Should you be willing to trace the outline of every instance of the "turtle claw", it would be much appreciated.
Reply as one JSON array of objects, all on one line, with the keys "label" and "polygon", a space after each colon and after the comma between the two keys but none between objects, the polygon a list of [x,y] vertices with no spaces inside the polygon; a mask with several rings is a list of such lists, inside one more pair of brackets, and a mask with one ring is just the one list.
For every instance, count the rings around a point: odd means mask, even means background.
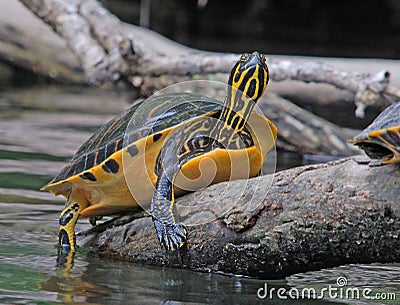
[{"label": "turtle claw", "polygon": [[161,221],[155,218],[152,219],[154,223],[159,241],[161,245],[165,248],[167,252],[174,252],[182,248],[186,244],[187,240],[187,235],[188,231],[185,225],[181,223],[175,224],[168,224]]}]

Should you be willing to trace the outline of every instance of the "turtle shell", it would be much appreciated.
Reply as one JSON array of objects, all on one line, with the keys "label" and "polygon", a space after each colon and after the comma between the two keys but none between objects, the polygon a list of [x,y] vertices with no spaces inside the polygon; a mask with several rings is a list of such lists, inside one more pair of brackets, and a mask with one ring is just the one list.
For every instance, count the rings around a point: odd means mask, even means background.
[{"label": "turtle shell", "polygon": [[[72,201],[78,201],[87,207],[81,212],[81,216],[92,216],[113,214],[132,207],[137,207],[138,202],[143,203],[150,202],[157,178],[155,171],[156,159],[169,132],[181,125],[202,116],[213,116],[218,117],[222,107],[222,103],[205,96],[189,93],[173,93],[151,97],[153,102],[134,105],[101,127],[79,148],[77,152],[59,174],[41,189],[47,190],[56,195],[60,194]],[[253,113],[250,119],[254,121],[251,126],[261,125],[267,123],[270,127],[269,135],[263,137],[263,142],[251,147],[246,151],[250,161],[250,176],[254,176],[260,171],[263,157],[275,144],[277,129],[268,119],[261,115]],[[218,164],[217,174],[213,183],[229,179],[230,169],[229,158],[234,158],[235,166],[240,168],[240,160],[244,158],[237,151],[227,157],[224,152],[209,152],[209,156]],[[195,179],[199,174],[197,169],[202,156],[185,164],[181,171],[187,177]],[[150,104],[152,108],[147,110],[142,118],[135,113],[141,105],[145,107]],[[123,161],[124,156],[130,159],[128,168]],[[127,179],[136,182],[131,186],[127,184]],[[132,198],[132,187],[138,195]],[[132,118],[139,121],[131,124]],[[159,107],[168,111],[157,111]],[[173,107],[165,108],[169,103]]]},{"label": "turtle shell", "polygon": [[367,155],[372,159],[376,159],[381,160],[383,164],[387,163],[398,162],[400,161],[400,103],[396,103],[387,108],[365,129],[359,134],[353,138],[350,142],[364,150]]},{"label": "turtle shell", "polygon": [[[195,117],[206,114],[211,115],[220,111],[222,107],[220,103],[210,98],[201,95],[180,93],[181,94],[168,94],[153,97],[155,104],[160,106],[168,102],[177,105],[160,114],[142,118],[141,122],[132,122],[138,127],[129,128],[129,135],[125,134],[130,122],[141,103],[135,104],[124,112],[118,115],[101,127],[80,147],[67,166],[53,179],[43,188],[46,189],[58,182],[86,171],[91,168],[100,164],[116,152],[128,146],[144,136],[154,134],[153,137],[157,138],[157,132],[168,128]],[[90,174],[83,173],[82,178],[87,177],[90,181]],[[157,113],[156,109],[153,109],[149,114]]]}]

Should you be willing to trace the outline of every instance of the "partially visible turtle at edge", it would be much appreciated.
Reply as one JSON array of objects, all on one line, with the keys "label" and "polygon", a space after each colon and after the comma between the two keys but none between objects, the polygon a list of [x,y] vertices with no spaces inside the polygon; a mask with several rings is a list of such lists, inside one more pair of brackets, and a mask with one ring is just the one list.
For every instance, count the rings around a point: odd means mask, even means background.
[{"label": "partially visible turtle at edge", "polygon": [[378,166],[393,163],[400,162],[400,102],[395,104],[394,104],[387,108],[365,129],[351,140],[349,142],[364,150],[368,157],[372,159],[365,162],[360,160],[360,163],[369,163],[369,166]]}]

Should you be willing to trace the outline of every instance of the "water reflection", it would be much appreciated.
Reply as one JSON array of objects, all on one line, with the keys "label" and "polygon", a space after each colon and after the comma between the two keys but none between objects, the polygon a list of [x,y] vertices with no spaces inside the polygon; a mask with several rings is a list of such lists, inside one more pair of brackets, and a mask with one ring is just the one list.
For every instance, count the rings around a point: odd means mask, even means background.
[{"label": "water reflection", "polygon": [[[68,276],[59,274],[48,278],[45,282],[40,285],[41,289],[57,293],[57,300],[64,302],[84,302],[90,304],[185,304],[254,304],[260,301],[256,292],[267,282],[268,287],[278,289],[284,287],[289,291],[290,288],[285,281],[262,281],[236,277],[230,277],[216,274],[196,273],[185,270],[177,270],[147,266],[135,265],[131,263],[110,261],[89,254],[85,259],[87,264],[80,267],[80,272],[75,271]],[[272,304],[307,304],[308,302],[300,300],[277,300],[265,300]],[[321,304],[329,304],[325,301],[320,301]]]},{"label": "water reflection", "polygon": [[[78,107],[74,110],[49,112],[40,110],[22,109],[0,113],[0,304],[48,304],[59,303],[90,304],[218,304],[250,304],[261,303],[257,296],[257,290],[264,285],[265,281],[214,274],[198,273],[182,270],[144,266],[102,258],[86,249],[79,249],[75,258],[74,267],[70,270],[60,270],[56,268],[57,221],[59,212],[62,208],[63,200],[45,192],[37,190],[61,169],[65,162],[91,133],[93,129],[107,120],[113,113],[86,113]],[[388,266],[377,265],[367,266],[349,266],[293,276],[285,280],[267,283],[269,287],[291,287],[314,286],[332,284],[340,274],[352,274],[351,282],[358,285],[372,287],[376,290],[400,290],[400,284],[395,283],[400,272],[400,266],[392,264]],[[124,108],[123,98],[111,94],[103,93],[100,98],[115,103],[113,110]],[[309,304],[308,300],[284,300],[274,299],[262,301],[271,304]],[[74,94],[68,98],[79,99],[72,104],[76,105],[93,97],[91,91],[87,94]],[[91,227],[85,220],[80,220],[77,226],[77,232]],[[317,303],[328,304],[328,300]],[[101,102],[95,109],[101,108]],[[354,304],[363,304],[360,300]]]}]

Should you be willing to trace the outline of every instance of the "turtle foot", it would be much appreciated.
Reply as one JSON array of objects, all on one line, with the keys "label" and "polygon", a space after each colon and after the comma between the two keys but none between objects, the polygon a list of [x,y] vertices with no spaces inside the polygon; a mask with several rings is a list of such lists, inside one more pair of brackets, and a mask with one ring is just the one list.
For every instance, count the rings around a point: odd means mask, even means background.
[{"label": "turtle foot", "polygon": [[188,231],[185,225],[181,223],[175,224],[168,224],[161,221],[153,217],[153,221],[156,229],[157,235],[161,245],[165,248],[167,252],[173,252],[182,248],[186,244],[187,240],[187,235]]}]

